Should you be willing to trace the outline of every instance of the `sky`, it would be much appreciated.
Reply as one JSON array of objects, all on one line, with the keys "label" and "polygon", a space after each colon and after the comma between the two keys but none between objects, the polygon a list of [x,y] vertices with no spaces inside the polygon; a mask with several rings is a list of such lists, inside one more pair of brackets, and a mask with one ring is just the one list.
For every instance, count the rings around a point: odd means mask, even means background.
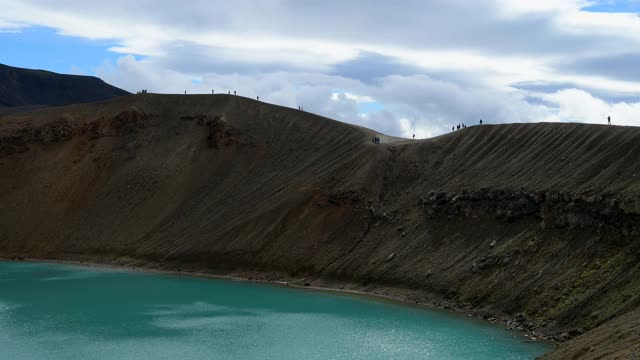
[{"label": "sky", "polygon": [[529,122],[579,122],[604,124],[608,115],[616,125],[640,125],[640,0],[615,1],[561,0],[365,0],[193,0],[187,1],[151,0],[94,2],[63,0],[0,0],[0,63],[72,74],[92,75],[131,92],[143,89],[159,93],[203,93],[236,91],[241,95],[295,108],[302,105],[306,111],[375,129],[388,135],[423,138],[446,133],[457,124]]}]

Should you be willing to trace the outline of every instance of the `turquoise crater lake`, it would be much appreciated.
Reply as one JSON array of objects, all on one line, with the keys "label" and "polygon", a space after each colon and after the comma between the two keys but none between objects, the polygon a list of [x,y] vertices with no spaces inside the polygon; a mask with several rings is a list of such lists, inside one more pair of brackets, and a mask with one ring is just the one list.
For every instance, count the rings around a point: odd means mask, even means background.
[{"label": "turquoise crater lake", "polygon": [[529,342],[523,337],[499,327],[451,314],[363,298],[239,282],[53,264],[0,261],[0,358],[16,360],[31,359],[399,359],[532,359],[550,350],[549,344]]}]

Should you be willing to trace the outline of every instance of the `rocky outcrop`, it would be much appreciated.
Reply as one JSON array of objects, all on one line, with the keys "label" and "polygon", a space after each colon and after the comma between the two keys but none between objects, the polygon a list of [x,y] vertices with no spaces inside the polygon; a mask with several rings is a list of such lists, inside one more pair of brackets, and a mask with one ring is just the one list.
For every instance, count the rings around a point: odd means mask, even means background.
[{"label": "rocky outcrop", "polygon": [[134,109],[130,110],[121,112],[107,122],[107,128],[111,131],[113,135],[118,136],[124,136],[132,133],[137,130],[145,127],[144,120],[149,116]]},{"label": "rocky outcrop", "polygon": [[188,114],[180,117],[180,120],[189,122],[194,121],[200,126],[205,126],[207,129],[207,136],[206,138],[208,147],[218,149],[218,148],[228,146],[239,143],[239,139],[235,136],[239,134],[222,116],[218,115],[211,116],[207,114]]},{"label": "rocky outcrop", "polygon": [[418,203],[425,211],[427,218],[445,217],[452,222],[461,217],[471,218],[490,217],[510,223],[526,218],[534,219],[539,222],[540,228],[552,227],[560,229],[587,229],[599,234],[605,231],[616,231],[626,236],[640,236],[640,200],[632,197],[620,198],[613,195],[594,195],[547,191],[531,192],[521,191],[511,192],[503,190],[482,190],[478,191],[463,191],[455,193],[442,192],[438,193],[432,192],[426,196],[420,197]]},{"label": "rocky outcrop", "polygon": [[206,121],[205,124],[208,129],[208,133],[207,140],[208,146],[214,148],[218,148],[222,146],[227,146],[238,142],[232,135],[230,131],[230,127],[228,123],[221,116],[216,116]]},{"label": "rocky outcrop", "polygon": [[28,144],[33,143],[37,143],[45,145],[59,143],[67,141],[72,137],[77,127],[76,122],[71,118],[63,118],[48,122],[44,125],[40,127],[29,127],[21,129],[14,134],[0,138],[0,157],[10,155],[16,153],[28,151]]},{"label": "rocky outcrop", "polygon": [[329,194],[328,198],[328,202],[332,204],[337,205],[354,204],[359,202],[361,198],[361,194],[359,192],[351,190],[345,191],[334,191]]},{"label": "rocky outcrop", "polygon": [[27,145],[22,137],[18,136],[7,136],[9,137],[0,138],[0,158],[11,155],[17,153],[25,152],[29,150]]},{"label": "rocky outcrop", "polygon": [[119,113],[112,117],[107,118],[103,117],[81,121],[68,116],[31,125],[25,127],[0,136],[0,157],[22,152],[29,151],[29,144],[37,144],[48,145],[62,143],[70,140],[75,135],[86,135],[92,140],[107,136],[125,136],[145,127],[145,122],[151,115],[139,111],[135,109],[130,109]]}]

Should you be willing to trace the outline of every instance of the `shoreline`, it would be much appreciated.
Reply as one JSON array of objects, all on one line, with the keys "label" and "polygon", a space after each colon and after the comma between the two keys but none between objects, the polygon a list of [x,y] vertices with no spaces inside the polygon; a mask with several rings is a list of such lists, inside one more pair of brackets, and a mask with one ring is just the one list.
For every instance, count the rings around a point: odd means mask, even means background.
[{"label": "shoreline", "polygon": [[[399,306],[412,307],[441,312],[445,312],[453,316],[463,317],[489,325],[499,326],[508,331],[512,331],[525,341],[546,343],[553,347],[552,351],[558,347],[561,342],[554,340],[551,335],[513,327],[515,320],[507,317],[493,317],[489,319],[481,317],[475,310],[460,308],[445,301],[445,305],[437,304],[437,301],[431,303],[423,301],[411,300],[417,294],[423,295],[428,294],[431,299],[443,299],[441,297],[423,290],[414,290],[370,284],[365,286],[359,285],[354,283],[308,277],[304,278],[297,278],[285,277],[279,274],[282,279],[274,279],[272,274],[263,273],[254,271],[243,271],[235,272],[229,271],[225,274],[215,273],[209,268],[209,272],[178,269],[163,269],[156,266],[151,262],[143,262],[137,259],[129,258],[128,260],[143,263],[141,264],[119,264],[114,262],[89,260],[74,260],[20,257],[8,257],[0,255],[0,261],[43,263],[78,266],[82,267],[131,272],[188,277],[249,283],[325,293],[336,295],[358,297],[376,301],[391,303]],[[322,286],[312,285],[309,281],[322,282]]]}]

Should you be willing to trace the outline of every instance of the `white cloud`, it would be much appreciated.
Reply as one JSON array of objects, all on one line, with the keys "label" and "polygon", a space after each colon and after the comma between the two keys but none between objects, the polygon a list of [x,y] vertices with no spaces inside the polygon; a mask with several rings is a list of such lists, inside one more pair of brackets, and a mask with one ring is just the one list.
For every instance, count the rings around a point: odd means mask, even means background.
[{"label": "white cloud", "polygon": [[[450,130],[451,125],[463,122],[471,125],[481,118],[490,122],[551,121],[578,121],[601,122],[605,113],[611,113],[620,123],[640,125],[637,103],[607,100],[617,96],[640,97],[640,84],[631,76],[625,77],[626,68],[615,72],[601,71],[609,56],[631,53],[640,53],[640,19],[636,14],[587,12],[580,10],[592,2],[580,0],[489,0],[472,2],[459,0],[408,0],[392,3],[382,0],[324,3],[285,0],[191,1],[187,3],[167,0],[133,2],[121,0],[87,4],[69,0],[55,1],[35,0],[15,1],[1,0],[0,31],[18,29],[26,24],[53,27],[63,34],[92,39],[111,39],[115,45],[109,50],[123,54],[115,63],[105,63],[96,71],[104,80],[131,91],[144,88],[157,92],[183,93],[238,90],[241,94],[292,107],[302,105],[307,110],[397,135],[425,137]],[[545,92],[517,88],[522,82],[556,88]],[[604,60],[590,63],[579,71],[571,71],[571,65],[592,57]],[[381,103],[383,109],[363,114],[360,107],[365,103]],[[358,60],[353,66],[342,68],[338,75],[333,71],[337,66]],[[377,55],[373,57],[360,57],[364,53]]]},{"label": "white cloud", "polygon": [[343,98],[354,101],[354,102],[359,103],[371,103],[376,101],[370,96],[366,96],[345,92],[333,92],[331,98],[331,99],[335,101],[339,101]]},{"label": "white cloud", "polygon": [[577,11],[591,3],[588,1],[562,0],[539,0],[533,1],[511,0],[496,0],[499,9],[501,9],[503,14],[511,16],[520,16],[533,13],[564,13]]},{"label": "white cloud", "polygon": [[549,94],[544,94],[540,97],[552,105],[557,111],[557,119],[553,120],[605,124],[608,116],[612,116],[612,122],[617,125],[640,125],[640,103],[628,103],[624,102],[608,103],[591,95],[585,91],[577,89],[568,89]]},{"label": "white cloud", "polygon": [[0,33],[19,33],[25,26],[26,25],[20,23],[4,19],[3,19],[0,14]]}]

